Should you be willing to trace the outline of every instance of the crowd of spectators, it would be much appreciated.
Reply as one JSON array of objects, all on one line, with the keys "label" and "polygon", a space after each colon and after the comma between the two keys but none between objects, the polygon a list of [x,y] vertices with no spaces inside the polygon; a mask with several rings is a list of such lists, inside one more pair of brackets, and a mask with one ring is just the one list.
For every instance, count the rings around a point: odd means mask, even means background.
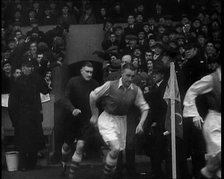
[{"label": "crowd of spectators", "polygon": [[[118,19],[114,22],[115,16],[107,16],[104,21],[104,39],[102,43],[102,47],[103,51],[96,51],[93,53],[107,61],[107,65],[104,69],[104,75],[103,79],[107,78],[108,74],[114,71],[119,70],[122,57],[126,55],[130,55],[132,59],[132,62],[137,69],[137,73],[142,74],[142,73],[151,74],[152,72],[153,64],[161,61],[168,67],[170,61],[174,61],[176,65],[177,76],[181,78],[180,83],[181,88],[183,88],[182,97],[183,97],[188,87],[194,82],[203,76],[212,72],[217,68],[217,59],[219,59],[221,47],[221,1],[211,1],[209,6],[203,3],[198,7],[192,3],[191,10],[179,12],[179,17],[172,13],[167,14],[161,13],[154,13],[147,16],[146,13],[144,3],[139,3],[133,11],[125,16],[125,23],[120,25],[118,22],[124,22],[124,18],[122,21]],[[164,8],[163,3],[158,2],[154,5],[159,12],[166,8]],[[196,60],[189,60],[193,58]]]},{"label": "crowd of spectators", "polygon": [[[52,69],[62,65],[65,55],[65,48],[66,44],[65,37],[66,33],[69,33],[69,26],[77,24],[104,24],[103,28],[104,32],[104,39],[102,43],[102,51],[93,52],[105,61],[107,65],[102,69],[104,82],[110,74],[119,71],[122,65],[122,59],[128,58],[134,65],[143,82],[149,83],[144,85],[143,93],[148,93],[153,82],[152,74],[154,66],[161,62],[168,68],[170,61],[174,61],[182,97],[183,98],[187,89],[191,84],[205,75],[215,71],[220,54],[221,48],[221,0],[203,1],[182,1],[178,3],[173,0],[167,1],[144,1],[126,0],[122,1],[108,0],[86,0],[74,1],[70,0],[62,1],[35,1],[16,0],[12,1],[1,1],[2,5],[2,14],[1,41],[2,47],[1,52],[2,58],[1,62],[2,72],[2,94],[10,92],[10,79],[20,76],[22,62],[28,60],[33,62],[33,70],[40,74],[45,80],[52,90]],[[46,32],[42,32],[38,27],[43,25],[55,25],[54,28]],[[26,33],[22,31],[22,26],[30,26],[31,30]]]}]

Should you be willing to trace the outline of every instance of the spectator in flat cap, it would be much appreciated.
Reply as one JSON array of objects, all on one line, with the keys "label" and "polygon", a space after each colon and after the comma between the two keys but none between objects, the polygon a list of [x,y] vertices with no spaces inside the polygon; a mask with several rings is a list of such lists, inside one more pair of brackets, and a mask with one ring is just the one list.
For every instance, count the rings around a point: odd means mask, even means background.
[{"label": "spectator in flat cap", "polygon": [[193,43],[189,43],[184,46],[185,52],[185,57],[184,61],[185,61],[182,67],[183,72],[187,81],[186,82],[186,86],[185,90],[187,90],[194,82],[198,80],[203,76],[205,75],[206,71],[206,67],[201,55],[199,51],[198,47],[196,43],[192,42]]},{"label": "spectator in flat cap", "polygon": [[163,56],[163,52],[164,48],[162,44],[158,42],[156,42],[155,45],[152,46],[152,51],[154,52],[153,56],[153,60],[156,61],[160,61],[161,60]]},{"label": "spectator in flat cap", "polygon": [[110,80],[114,80],[119,78],[121,73],[121,67],[122,65],[121,60],[118,56],[117,54],[111,54],[110,56],[110,60],[108,64],[103,70],[103,80],[104,82]]},{"label": "spectator in flat cap", "polygon": [[127,41],[127,42],[126,46],[122,49],[121,48],[122,54],[128,54],[132,55],[133,53],[133,51],[137,44],[138,38],[136,35],[129,34],[125,36],[125,38]]},{"label": "spectator in flat cap", "polygon": [[[166,113],[167,109],[167,105],[163,98],[167,83],[167,76],[166,74],[168,70],[166,69],[161,61],[156,61],[155,63],[154,61],[153,72],[153,78],[154,84],[150,91],[150,93],[146,96],[146,100],[151,103],[151,116],[148,124],[146,130],[151,135],[146,138],[150,141],[146,144],[147,150],[147,155],[149,155],[151,159],[152,169],[152,174],[155,176],[152,178],[163,178],[168,175],[168,173],[164,173],[162,169],[162,165],[161,165],[163,160],[166,159],[168,152],[168,147],[165,135],[163,134],[165,131],[165,127],[164,129],[165,123]],[[150,142],[154,141],[154,145],[150,146]]]},{"label": "spectator in flat cap", "polygon": [[31,41],[37,41],[38,42],[44,40],[45,35],[43,31],[39,30],[39,26],[37,25],[36,27],[32,27],[32,29],[26,33],[27,37],[29,37]]},{"label": "spectator in flat cap", "polygon": [[3,58],[2,62],[1,63],[1,87],[2,85],[1,90],[1,94],[9,94],[11,86],[11,81],[12,71],[11,64],[9,60],[10,59]]},{"label": "spectator in flat cap", "polygon": [[153,35],[149,37],[148,40],[149,48],[152,49],[152,48],[156,43],[156,37],[157,36]]}]

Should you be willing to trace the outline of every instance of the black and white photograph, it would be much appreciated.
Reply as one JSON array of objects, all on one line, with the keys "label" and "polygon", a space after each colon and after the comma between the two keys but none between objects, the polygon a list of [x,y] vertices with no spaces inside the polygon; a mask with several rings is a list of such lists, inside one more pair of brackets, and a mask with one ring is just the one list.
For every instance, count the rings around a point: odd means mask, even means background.
[{"label": "black and white photograph", "polygon": [[1,178],[6,179],[222,179],[221,164],[221,66],[222,22],[221,18],[222,0],[1,0],[1,158]]}]

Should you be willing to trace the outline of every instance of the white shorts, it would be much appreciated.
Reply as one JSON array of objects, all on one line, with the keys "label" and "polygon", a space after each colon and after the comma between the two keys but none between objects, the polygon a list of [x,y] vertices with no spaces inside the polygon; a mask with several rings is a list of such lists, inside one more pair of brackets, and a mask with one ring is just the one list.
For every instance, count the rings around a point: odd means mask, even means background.
[{"label": "white shorts", "polygon": [[221,151],[221,113],[215,112],[217,111],[209,110],[209,112],[206,117],[205,120],[205,122],[203,126],[203,132],[207,146],[207,150],[208,154],[214,155],[219,152]]},{"label": "white shorts", "polygon": [[120,150],[124,150],[126,145],[126,141],[127,125],[127,116],[117,116],[106,113],[108,112],[103,111],[100,115],[98,119],[98,127],[99,131],[102,136],[103,140],[108,144],[109,141],[118,140],[120,144]]}]

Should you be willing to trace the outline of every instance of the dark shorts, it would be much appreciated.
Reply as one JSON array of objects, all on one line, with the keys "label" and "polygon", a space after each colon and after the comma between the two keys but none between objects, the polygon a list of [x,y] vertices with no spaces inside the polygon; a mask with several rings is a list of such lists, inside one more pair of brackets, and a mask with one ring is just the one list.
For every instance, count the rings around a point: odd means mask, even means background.
[{"label": "dark shorts", "polygon": [[93,125],[92,126],[88,120],[79,119],[81,118],[68,117],[65,121],[64,132],[64,142],[68,144],[68,145],[72,144],[75,140],[82,140],[87,141],[89,137],[90,137],[95,133],[95,129]]}]

